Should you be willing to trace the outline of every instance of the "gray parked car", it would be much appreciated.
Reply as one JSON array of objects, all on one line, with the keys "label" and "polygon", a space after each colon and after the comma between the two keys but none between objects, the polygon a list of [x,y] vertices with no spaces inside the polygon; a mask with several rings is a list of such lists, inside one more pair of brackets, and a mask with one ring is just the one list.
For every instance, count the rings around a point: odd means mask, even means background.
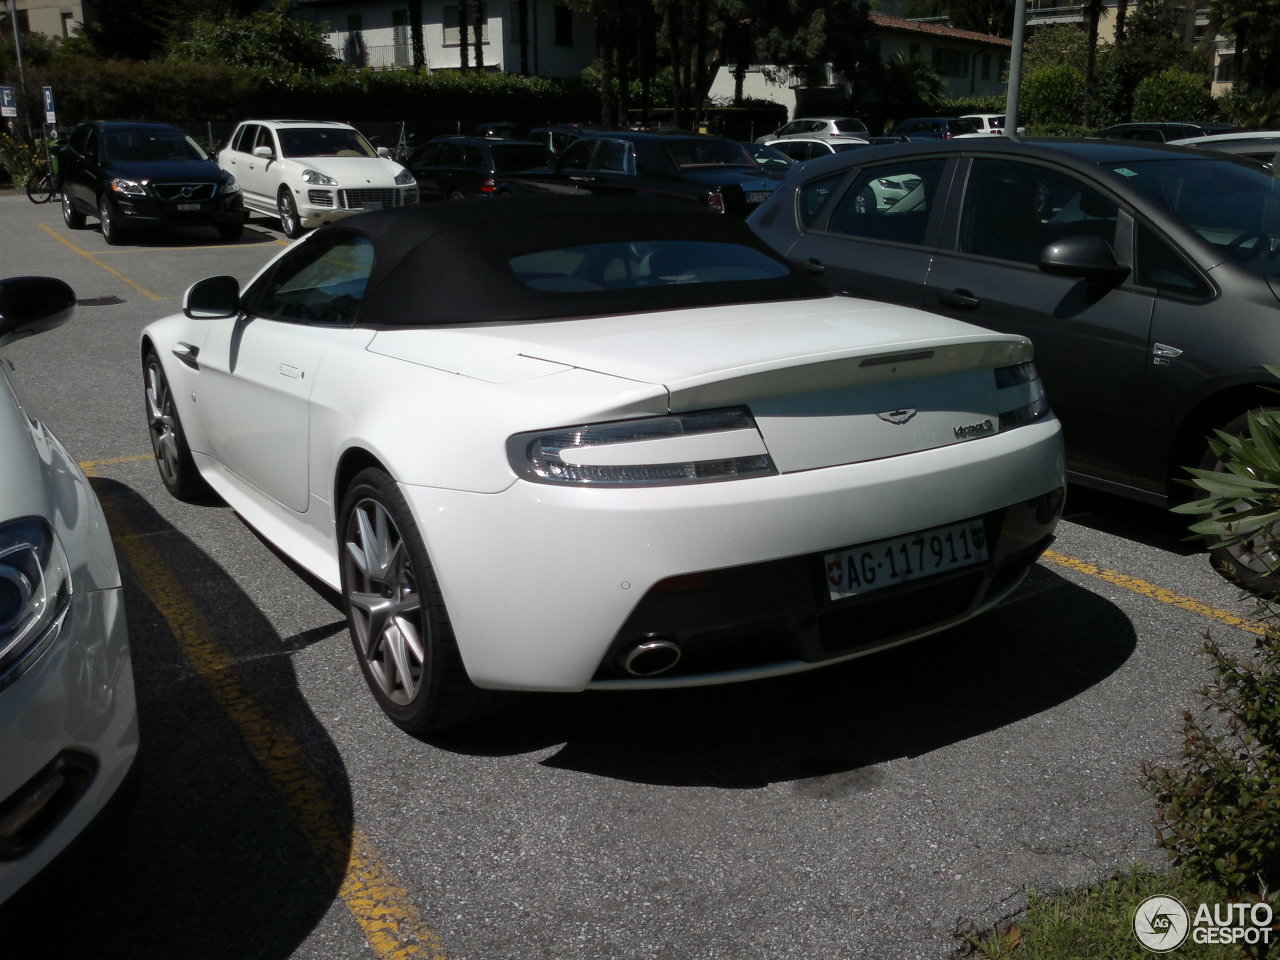
[{"label": "gray parked car", "polygon": [[[798,165],[748,222],[767,243],[843,292],[926,309],[1032,339],[1051,403],[1064,424],[1069,476],[1074,481],[1160,505],[1183,498],[1184,465],[1213,465],[1205,438],[1215,428],[1236,428],[1250,408],[1277,405],[1274,380],[1262,367],[1280,361],[1280,181],[1259,165],[1204,151],[1126,141],[1028,140],[989,137],[866,148]],[[1236,579],[1254,583],[1269,571],[1268,563],[1243,547],[1215,559],[1236,564]],[[886,182],[916,186],[890,196],[879,186]]]}]

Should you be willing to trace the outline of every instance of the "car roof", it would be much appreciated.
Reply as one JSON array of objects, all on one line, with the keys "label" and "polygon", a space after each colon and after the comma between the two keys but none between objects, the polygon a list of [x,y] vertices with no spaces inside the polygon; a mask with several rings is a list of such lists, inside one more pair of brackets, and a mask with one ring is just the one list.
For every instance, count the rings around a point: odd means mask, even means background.
[{"label": "car roof", "polygon": [[297,126],[306,127],[329,127],[354,129],[349,124],[337,121],[309,120],[267,119],[260,120],[248,120],[242,121],[242,125],[246,123],[253,123],[278,128]]},{"label": "car roof", "polygon": [[1235,142],[1256,143],[1262,143],[1280,140],[1280,131],[1274,130],[1266,131],[1240,131],[1212,134],[1169,141],[1172,145],[1201,146],[1216,143],[1231,143]]},{"label": "car roof", "polygon": [[186,133],[180,125],[164,122],[127,120],[97,120],[89,122],[104,129],[108,128],[122,130],[126,129],[151,130],[178,130]]},{"label": "car roof", "polygon": [[490,322],[506,322],[631,313],[735,303],[822,297],[831,295],[816,279],[788,265],[788,274],[774,280],[727,283],[682,284],[570,293],[531,289],[517,279],[509,263],[513,256],[561,247],[613,242],[694,241],[729,243],[748,246],[779,263],[787,265],[739,219],[719,216],[676,201],[665,202],[652,199],[546,196],[517,196],[408,206],[357,215],[319,229],[307,243],[336,234],[358,234],[374,243],[375,261],[360,312],[361,326],[391,327]]}]

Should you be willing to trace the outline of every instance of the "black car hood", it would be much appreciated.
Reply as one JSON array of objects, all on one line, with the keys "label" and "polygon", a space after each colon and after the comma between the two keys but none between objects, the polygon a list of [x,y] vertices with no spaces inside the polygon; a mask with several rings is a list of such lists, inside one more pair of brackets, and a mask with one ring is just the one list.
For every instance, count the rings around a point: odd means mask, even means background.
[{"label": "black car hood", "polygon": [[166,160],[162,161],[109,161],[103,164],[103,174],[110,178],[119,178],[142,182],[160,181],[195,182],[225,182],[226,176],[214,161],[182,160]]}]

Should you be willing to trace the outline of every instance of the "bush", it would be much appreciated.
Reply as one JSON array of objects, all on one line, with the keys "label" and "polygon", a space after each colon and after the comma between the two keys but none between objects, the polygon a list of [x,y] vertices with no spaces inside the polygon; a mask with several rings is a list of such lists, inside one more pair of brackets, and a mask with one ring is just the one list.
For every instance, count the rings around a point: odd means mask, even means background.
[{"label": "bush", "polygon": [[1210,93],[1207,80],[1201,75],[1172,67],[1157,74],[1147,77],[1137,84],[1133,98],[1132,119],[1136,121],[1193,121],[1214,119],[1218,114],[1218,105]]},{"label": "bush", "polygon": [[1021,109],[1029,131],[1050,132],[1066,128],[1078,128],[1082,121],[1082,108],[1084,93],[1084,76],[1072,67],[1064,64],[1040,68],[1023,76],[1021,88]]}]

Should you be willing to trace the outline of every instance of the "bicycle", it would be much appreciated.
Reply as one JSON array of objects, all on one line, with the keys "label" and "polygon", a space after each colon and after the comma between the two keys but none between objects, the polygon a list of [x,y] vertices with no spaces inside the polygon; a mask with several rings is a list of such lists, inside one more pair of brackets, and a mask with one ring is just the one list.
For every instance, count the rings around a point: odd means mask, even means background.
[{"label": "bicycle", "polygon": [[58,195],[55,185],[53,173],[48,165],[43,165],[36,170],[28,181],[26,188],[28,199],[37,204],[47,203],[55,199]]}]

